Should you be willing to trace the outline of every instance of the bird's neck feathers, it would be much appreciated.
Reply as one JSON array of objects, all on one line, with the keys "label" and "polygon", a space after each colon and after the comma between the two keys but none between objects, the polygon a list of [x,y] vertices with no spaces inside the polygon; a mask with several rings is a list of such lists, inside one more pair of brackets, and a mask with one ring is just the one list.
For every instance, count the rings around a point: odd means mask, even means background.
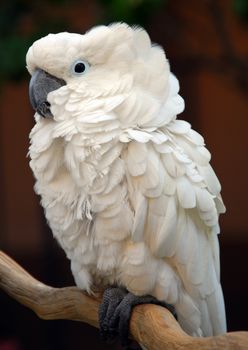
[{"label": "bird's neck feathers", "polygon": [[153,142],[157,144],[163,143],[168,138],[163,130],[170,121],[176,118],[177,114],[182,112],[184,105],[183,99],[178,95],[179,87],[177,79],[171,74],[168,81],[168,88],[164,100],[160,102],[150,94],[137,88],[128,93],[126,89],[120,93],[113,96],[99,96],[93,99],[91,95],[79,102],[76,95],[73,100],[69,99],[69,91],[64,87],[58,90],[60,95],[52,93],[49,97],[55,119],[44,119],[36,115],[36,123],[30,135],[31,141],[30,151],[31,165],[36,177],[46,182],[52,182],[60,172],[64,174],[69,172],[75,183],[85,190],[91,188],[95,181],[101,182],[101,178],[105,177],[114,161],[119,158],[124,146],[133,140],[142,143]]},{"label": "bird's neck feathers", "polygon": [[178,93],[179,91],[179,82],[173,74],[164,74],[161,83],[163,92],[156,93],[144,87],[133,78],[131,74],[125,74],[118,79],[113,72],[114,78],[110,76],[110,83],[106,78],[102,81],[98,78],[98,86],[84,83],[78,86],[65,86],[49,94],[48,99],[51,105],[51,110],[54,116],[53,129],[52,137],[55,139],[61,137],[69,143],[76,134],[77,143],[83,146],[97,146],[107,142],[113,139],[118,139],[122,142],[128,142],[135,138],[134,135],[139,135],[139,142],[147,142],[148,135],[144,135],[144,140],[142,141],[140,132],[149,133],[155,131],[159,131],[173,120],[180,113],[184,110],[184,102]]}]

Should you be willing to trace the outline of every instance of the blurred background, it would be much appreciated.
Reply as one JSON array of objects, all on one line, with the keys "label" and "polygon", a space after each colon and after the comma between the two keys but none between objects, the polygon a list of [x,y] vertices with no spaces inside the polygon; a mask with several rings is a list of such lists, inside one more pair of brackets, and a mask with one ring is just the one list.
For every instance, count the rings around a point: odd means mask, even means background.
[{"label": "blurred background", "polygon": [[[50,32],[69,31],[82,33],[97,24],[105,24],[121,20],[133,24],[140,24],[146,28],[154,42],[160,43],[164,47],[173,72],[177,75],[181,84],[181,93],[186,103],[185,112],[179,117],[191,122],[194,128],[204,135],[207,145],[212,154],[212,164],[222,184],[223,189],[222,193],[228,212],[221,217],[222,233],[220,237],[221,250],[222,282],[225,298],[229,331],[236,330],[247,330],[248,326],[247,314],[248,298],[247,270],[248,266],[248,203],[248,163],[247,159],[248,141],[248,0],[98,0],[35,0],[31,2],[27,0],[0,0],[0,155],[1,159],[0,184],[0,248],[12,257],[37,278],[48,284],[59,287],[73,284],[68,263],[62,251],[53,239],[50,230],[45,221],[38,197],[33,192],[34,181],[27,156],[29,144],[28,135],[34,124],[33,115],[28,98],[28,85],[29,77],[25,67],[25,55],[28,48],[34,40]],[[101,343],[96,330],[83,324],[69,321],[41,321],[31,312],[0,291],[0,350],[56,349],[65,350],[77,347],[84,349],[119,349],[119,344],[107,345]]]}]

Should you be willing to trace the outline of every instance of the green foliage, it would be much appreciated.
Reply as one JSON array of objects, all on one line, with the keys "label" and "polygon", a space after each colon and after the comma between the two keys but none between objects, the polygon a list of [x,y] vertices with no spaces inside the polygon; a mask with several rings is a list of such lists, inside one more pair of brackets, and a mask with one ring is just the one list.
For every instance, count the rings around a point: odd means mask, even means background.
[{"label": "green foliage", "polygon": [[137,24],[144,25],[148,22],[151,17],[152,13],[161,7],[161,5],[165,4],[169,0],[99,0],[104,5],[106,21],[109,22],[122,21],[126,22],[130,24]]},{"label": "green foliage", "polygon": [[[17,80],[22,78],[27,75],[25,67],[25,59],[26,53],[30,45],[37,39],[51,32],[57,32],[65,29],[66,24],[61,20],[53,19],[46,16],[45,12],[39,10],[49,4],[58,5],[65,3],[65,0],[36,0],[32,2],[25,0],[13,0],[11,1],[2,1],[0,7],[0,66],[0,84],[9,79]],[[22,29],[24,20],[30,20],[33,24],[32,30],[26,32]]]},{"label": "green foliage", "polygon": [[23,69],[23,62],[27,48],[29,47],[29,40],[26,38],[22,38],[15,35],[10,35],[5,37],[0,40],[0,56],[1,60],[0,71],[0,79],[3,80],[6,78],[15,79],[21,78],[24,72]]},{"label": "green foliage", "polygon": [[233,0],[233,6],[234,10],[238,16],[242,18],[244,20],[248,22],[248,0]]}]

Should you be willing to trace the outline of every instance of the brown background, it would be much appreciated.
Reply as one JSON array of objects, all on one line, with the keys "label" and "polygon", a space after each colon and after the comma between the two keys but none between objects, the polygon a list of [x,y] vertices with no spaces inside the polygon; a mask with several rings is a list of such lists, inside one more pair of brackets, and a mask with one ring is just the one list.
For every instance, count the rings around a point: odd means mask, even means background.
[{"label": "brown background", "polygon": [[[227,208],[227,213],[221,217],[222,234],[220,236],[221,250],[222,282],[225,296],[229,330],[243,330],[248,328],[247,313],[247,302],[248,232],[247,211],[248,188],[247,184],[248,170],[247,154],[248,148],[248,26],[235,16],[231,7],[231,1],[216,1],[217,7],[213,5],[214,1],[178,0],[172,1],[151,18],[148,30],[154,42],[158,42],[164,47],[171,64],[171,68],[181,83],[181,94],[186,100],[186,110],[180,117],[191,122],[194,128],[204,135],[208,147],[212,154],[212,163],[223,186],[222,194]],[[6,81],[1,91],[0,118],[0,155],[1,159],[0,186],[0,248],[17,260],[38,278],[55,286],[63,286],[73,283],[68,264],[61,249],[57,246],[45,221],[38,197],[33,192],[34,181],[28,163],[28,135],[34,123],[28,99],[28,79],[17,82]],[[13,301],[0,291],[0,350],[5,350],[6,340],[10,349],[71,349],[75,347],[101,349],[116,349],[118,345],[107,346],[100,343],[97,332],[93,329],[84,325],[65,321],[47,322],[38,320],[31,312]],[[57,16],[67,16],[71,23],[70,29],[81,33],[97,22],[101,15],[101,8],[94,2],[81,1],[76,9],[69,6],[62,9],[56,8]],[[21,30],[27,30],[35,18],[24,18]]]}]

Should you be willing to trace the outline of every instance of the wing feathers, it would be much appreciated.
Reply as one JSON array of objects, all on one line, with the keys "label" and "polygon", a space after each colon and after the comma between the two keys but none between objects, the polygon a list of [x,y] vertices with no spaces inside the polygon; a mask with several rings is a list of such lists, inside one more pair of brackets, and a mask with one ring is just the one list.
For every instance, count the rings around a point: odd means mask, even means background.
[{"label": "wing feathers", "polygon": [[[224,206],[220,196],[220,185],[209,163],[210,159],[210,154],[204,146],[204,139],[197,133],[191,129],[189,124],[182,121],[172,120],[164,131],[166,135],[165,141],[156,144],[151,140],[138,146],[134,143],[128,146],[128,167],[131,177],[130,181],[134,183],[137,200],[134,204],[135,215],[132,235],[135,242],[144,239],[149,249],[154,256],[169,261],[182,281],[185,293],[176,303],[179,319],[185,330],[196,335],[211,335],[225,329],[225,315],[219,280],[219,265],[218,242],[215,234],[219,231],[218,220],[219,213],[224,211]],[[141,234],[145,229],[145,235]],[[138,197],[137,193],[142,193]]]},{"label": "wing feathers", "polygon": [[144,174],[146,170],[147,164],[147,147],[144,143],[132,142],[128,145],[128,147],[127,166],[129,171],[132,176],[138,176]]},{"label": "wing feathers", "polygon": [[173,250],[171,250],[171,247],[173,247],[173,244],[176,238],[175,232],[176,232],[177,219],[177,215],[176,202],[174,197],[170,197],[168,200],[167,208],[165,216],[163,219],[162,224],[154,234],[153,241],[154,239],[153,248],[153,252],[156,256],[161,257],[170,256],[173,254]]},{"label": "wing feathers", "polygon": [[181,164],[179,162],[175,161],[175,159],[171,153],[167,153],[169,154],[165,154],[161,155],[162,161],[165,168],[169,175],[175,178],[177,178],[184,175],[185,171],[185,167]]},{"label": "wing feathers", "polygon": [[135,206],[136,210],[135,211],[133,227],[132,232],[132,238],[134,242],[141,241],[143,238],[144,231],[147,214],[147,205],[148,207],[147,199],[140,193],[138,193]]},{"label": "wing feathers", "polygon": [[177,179],[177,193],[179,202],[183,209],[184,208],[194,208],[196,205],[196,198],[195,191],[192,185],[188,180],[186,177],[179,177],[181,178]]}]

